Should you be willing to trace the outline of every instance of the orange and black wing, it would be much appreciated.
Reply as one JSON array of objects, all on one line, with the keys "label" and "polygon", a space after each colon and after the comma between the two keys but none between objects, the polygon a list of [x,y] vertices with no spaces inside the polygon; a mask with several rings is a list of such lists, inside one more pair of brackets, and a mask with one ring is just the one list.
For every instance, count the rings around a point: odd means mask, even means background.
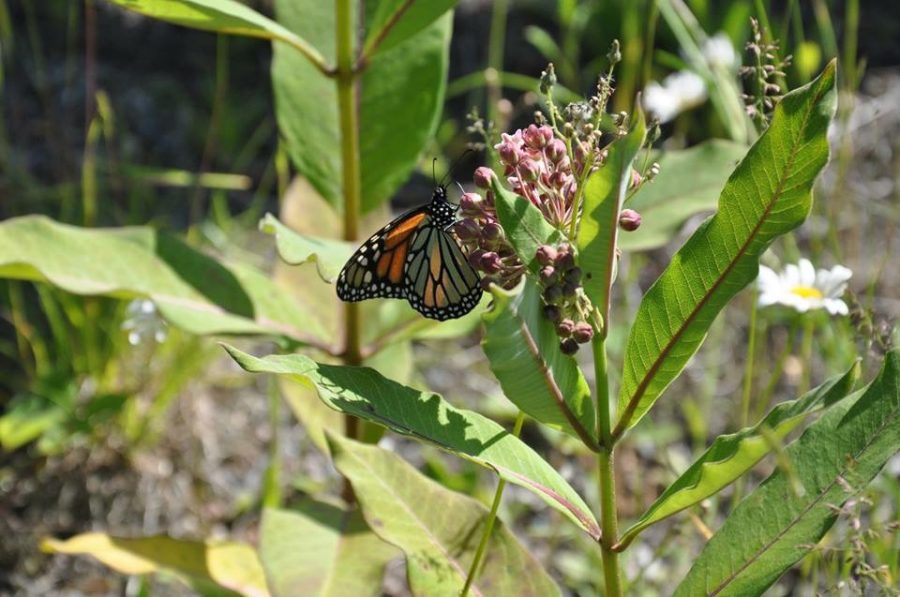
[{"label": "orange and black wing", "polygon": [[368,239],[350,258],[340,273],[337,282],[337,294],[341,300],[351,302],[375,298],[406,298],[405,273],[411,245],[419,230],[429,225],[430,217],[425,206],[398,217]]},{"label": "orange and black wing", "polygon": [[456,241],[450,234],[441,228],[433,226],[427,226],[419,229],[411,240],[406,271],[406,298],[414,309],[428,318],[443,320],[460,317],[473,309],[480,302],[482,291],[479,276],[469,263]]}]

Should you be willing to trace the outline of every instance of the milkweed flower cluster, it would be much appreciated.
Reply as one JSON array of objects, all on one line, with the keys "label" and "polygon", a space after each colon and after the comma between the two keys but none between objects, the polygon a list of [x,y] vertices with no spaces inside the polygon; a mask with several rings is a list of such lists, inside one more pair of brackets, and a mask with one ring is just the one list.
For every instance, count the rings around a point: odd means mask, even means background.
[{"label": "milkweed flower cluster", "polygon": [[480,167],[475,172],[474,179],[477,186],[484,191],[484,195],[473,192],[464,193],[460,199],[462,218],[455,224],[455,232],[463,247],[473,268],[483,273],[482,286],[486,291],[491,283],[510,290],[517,285],[525,271],[525,267],[519,259],[513,248],[505,237],[497,217],[493,194],[490,188],[493,171],[486,167]]},{"label": "milkweed flower cluster", "polygon": [[758,281],[759,297],[759,305],[763,307],[778,304],[789,307],[801,313],[823,308],[833,315],[847,315],[849,311],[847,304],[841,298],[846,290],[848,281],[853,272],[844,266],[838,265],[829,270],[823,269],[816,270],[809,260],[802,259],[796,264],[788,264],[780,274],[765,266],[760,266]]}]

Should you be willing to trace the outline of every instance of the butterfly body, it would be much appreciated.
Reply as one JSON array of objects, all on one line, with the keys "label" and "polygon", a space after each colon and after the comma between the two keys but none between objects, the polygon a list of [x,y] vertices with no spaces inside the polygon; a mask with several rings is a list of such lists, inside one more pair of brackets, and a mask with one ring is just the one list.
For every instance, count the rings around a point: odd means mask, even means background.
[{"label": "butterfly body", "polygon": [[482,293],[479,277],[448,230],[455,221],[456,207],[448,202],[445,187],[437,185],[430,203],[399,216],[373,235],[353,254],[339,274],[337,282],[337,294],[342,301],[353,302],[375,298],[405,298],[414,309],[426,317],[441,320],[460,317],[473,309],[479,303]]}]

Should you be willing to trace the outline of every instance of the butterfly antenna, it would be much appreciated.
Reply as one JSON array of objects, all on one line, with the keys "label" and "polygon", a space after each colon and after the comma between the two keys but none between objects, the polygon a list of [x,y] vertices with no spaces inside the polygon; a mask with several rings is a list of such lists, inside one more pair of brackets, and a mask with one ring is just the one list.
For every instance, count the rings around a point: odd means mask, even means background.
[{"label": "butterfly antenna", "polygon": [[435,166],[437,159],[436,157],[433,158],[432,167],[432,176],[434,185],[437,186],[436,176],[435,171]]},{"label": "butterfly antenna", "polygon": [[460,163],[469,153],[473,153],[473,149],[466,149],[454,162],[448,170],[447,173],[442,180],[441,186],[445,186],[449,180],[452,174],[456,168]]}]

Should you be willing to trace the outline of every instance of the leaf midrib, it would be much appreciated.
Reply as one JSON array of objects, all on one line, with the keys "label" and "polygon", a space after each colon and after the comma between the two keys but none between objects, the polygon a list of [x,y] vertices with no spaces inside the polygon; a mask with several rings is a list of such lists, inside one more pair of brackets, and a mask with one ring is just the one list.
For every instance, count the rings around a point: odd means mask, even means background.
[{"label": "leaf midrib", "polygon": [[[410,509],[401,495],[395,492],[394,486],[384,482],[379,474],[370,466],[368,462],[345,450],[343,453],[353,458],[370,473],[372,477],[377,483],[383,487],[386,493],[396,498],[395,504],[399,505],[422,530],[423,534],[428,538],[429,542],[435,546],[442,554],[447,562],[453,567],[462,579],[466,578],[467,574],[457,561],[430,530],[428,526],[419,518],[417,514]],[[471,588],[472,592],[478,595],[482,595],[482,593],[473,581]],[[397,545],[397,547],[403,550],[403,546]]]},{"label": "leaf midrib", "polygon": [[[838,483],[838,479],[845,479],[845,474],[850,468],[849,464],[839,470],[833,479],[806,508],[800,512],[769,542],[762,546],[740,567],[725,579],[709,594],[716,595],[720,592],[748,567],[755,562],[773,545],[781,539],[813,509]],[[872,433],[868,441],[857,451],[853,454],[852,460],[845,458],[845,462],[857,463],[860,457],[881,434],[884,428],[891,424],[897,415],[899,409],[895,407],[891,416],[886,418],[878,428],[876,432]]]},{"label": "leaf midrib", "polygon": [[[745,255],[747,248],[757,236],[762,226],[766,222],[771,211],[781,197],[787,180],[792,170],[801,145],[798,135],[793,141],[789,158],[780,178],[772,200],[768,204],[759,220],[726,268],[709,289],[667,343],[642,379],[631,398],[612,435],[614,440],[622,435],[648,387],[655,377],[657,372],[674,346],[708,302],[719,287],[730,274],[741,258]],[[809,104],[799,130],[802,131],[806,129],[814,106],[818,104],[823,94],[819,92]]]}]

